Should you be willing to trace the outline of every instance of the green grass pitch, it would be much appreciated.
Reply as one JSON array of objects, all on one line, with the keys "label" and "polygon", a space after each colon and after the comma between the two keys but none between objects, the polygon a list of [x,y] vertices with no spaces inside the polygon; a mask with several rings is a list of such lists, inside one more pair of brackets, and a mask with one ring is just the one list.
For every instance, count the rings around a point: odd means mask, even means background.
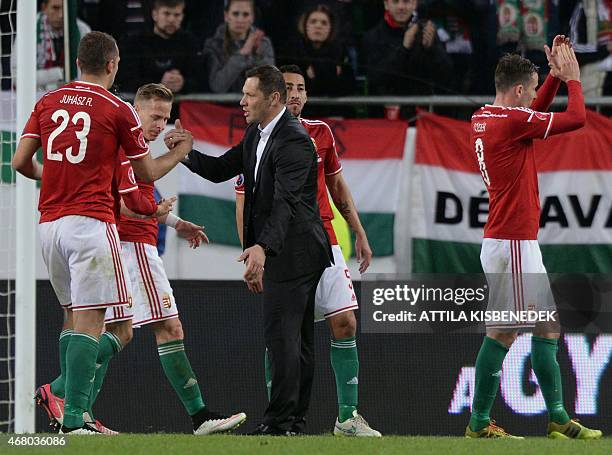
[{"label": "green grass pitch", "polygon": [[180,434],[125,434],[114,437],[102,436],[76,436],[70,437],[66,446],[56,449],[36,447],[24,448],[8,448],[6,435],[2,438],[3,442],[0,453],[67,454],[71,453],[87,455],[100,454],[137,454],[150,455],[197,454],[261,454],[272,455],[276,454],[305,455],[323,454],[327,455],[384,454],[467,454],[471,455],[484,454],[532,454],[536,455],[549,454],[559,455],[566,454],[612,454],[612,438],[607,438],[597,441],[558,441],[541,438],[528,438],[523,441],[495,440],[472,440],[456,437],[425,437],[387,436],[380,439],[372,439],[342,438],[329,436],[277,437],[259,437],[220,435],[198,437]]}]

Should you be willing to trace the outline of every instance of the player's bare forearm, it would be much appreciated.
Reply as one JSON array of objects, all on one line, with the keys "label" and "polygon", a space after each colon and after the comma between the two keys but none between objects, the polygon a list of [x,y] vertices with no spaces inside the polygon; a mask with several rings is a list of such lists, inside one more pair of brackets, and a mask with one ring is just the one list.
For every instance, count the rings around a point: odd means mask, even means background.
[{"label": "player's bare forearm", "polygon": [[35,180],[41,180],[43,166],[36,160],[34,156],[36,152],[41,145],[40,139],[25,137],[20,140],[15,153],[12,159],[12,167],[18,172],[28,178]]},{"label": "player's bare forearm", "polygon": [[[142,159],[132,161],[132,166],[137,176],[142,180],[146,182],[153,182],[163,177],[188,155],[193,146],[193,137],[189,131],[181,128],[178,132],[175,130],[171,146],[166,154],[153,159],[150,154],[145,155]],[[177,119],[177,124],[181,124]]]},{"label": "player's bare forearm", "polygon": [[339,212],[346,221],[353,232],[358,235],[365,235],[365,231],[362,226],[349,188],[341,173],[339,173],[334,175],[326,177],[326,183],[334,203]]},{"label": "player's bare forearm", "polygon": [[243,221],[244,199],[244,195],[240,194],[236,194],[236,223],[237,231],[241,246],[244,246],[243,231]]},{"label": "player's bare forearm", "polygon": [[365,231],[362,226],[349,188],[341,173],[326,177],[326,183],[332,198],[336,207],[347,222],[349,226],[356,236],[355,249],[357,260],[360,263],[359,268],[359,273],[365,273],[369,266],[372,258],[372,252]]},{"label": "player's bare forearm", "polygon": [[132,166],[137,176],[142,180],[146,182],[153,182],[160,179],[173,169],[180,161],[184,159],[191,149],[185,151],[185,147],[181,147],[177,146],[165,154],[154,159],[149,155],[148,155],[137,161],[132,161]]},{"label": "player's bare forearm", "polygon": [[184,159],[191,149],[191,146],[188,149],[176,147],[164,155],[163,155],[155,159],[157,170],[157,176],[156,180],[166,175],[170,171],[179,163]]}]

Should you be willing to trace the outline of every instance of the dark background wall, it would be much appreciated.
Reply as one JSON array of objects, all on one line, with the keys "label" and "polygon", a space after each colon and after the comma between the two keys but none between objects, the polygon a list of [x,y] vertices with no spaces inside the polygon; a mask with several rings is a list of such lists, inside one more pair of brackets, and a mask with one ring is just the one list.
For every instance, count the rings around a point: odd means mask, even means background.
[{"label": "dark background wall", "polygon": [[[469,410],[454,415],[447,412],[461,367],[473,365],[482,339],[481,335],[362,334],[358,339],[360,362],[360,409],[371,425],[386,434],[462,434],[469,417]],[[245,411],[249,418],[239,432],[250,431],[259,421],[267,403],[263,374],[263,346],[261,304],[258,297],[251,295],[242,282],[174,281],[173,285],[186,337],[186,349],[200,384],[205,401],[212,409],[224,412]],[[166,379],[158,359],[154,337],[149,328],[135,330],[134,341],[112,361],[106,381],[95,407],[96,416],[111,428],[126,432],[191,432],[190,421]],[[329,360],[329,336],[326,324],[318,323],[316,329],[317,367],[307,430],[312,434],[332,431],[336,413],[335,383]],[[55,378],[59,370],[57,337],[61,326],[61,313],[49,283],[41,280],[38,284],[37,351],[37,384],[44,384]],[[499,394],[492,414],[508,431],[530,435],[545,433],[547,415],[518,415],[506,406]],[[612,369],[608,365],[601,378],[597,415],[579,416],[586,425],[591,424],[609,434],[612,430]],[[574,411],[576,381],[571,368],[565,345],[561,343],[559,358],[564,374],[564,390],[570,414]],[[526,394],[535,392],[526,368],[522,380]],[[46,415],[37,409],[37,430],[45,431]]]}]

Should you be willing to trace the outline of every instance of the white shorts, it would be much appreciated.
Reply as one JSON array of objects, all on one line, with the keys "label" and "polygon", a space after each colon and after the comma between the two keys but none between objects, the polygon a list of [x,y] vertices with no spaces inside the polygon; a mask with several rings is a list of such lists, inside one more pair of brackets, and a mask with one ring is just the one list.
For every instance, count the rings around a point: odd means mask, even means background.
[{"label": "white shorts", "polygon": [[132,308],[123,307],[123,314],[113,314],[112,311],[107,311],[107,318],[105,322],[114,322],[129,319],[128,314],[133,314],[133,326],[137,327],[159,321],[178,317],[178,312],[172,290],[165,271],[163,263],[155,246],[145,243],[121,242],[125,263],[129,272],[132,289]]},{"label": "white shorts", "polygon": [[358,309],[358,303],[354,291],[349,270],[343,257],[341,249],[339,245],[332,245],[332,250],[334,258],[334,265],[325,269],[321,277],[316,290],[314,311],[315,315],[315,321],[321,321],[327,318],[343,312]]},{"label": "white shorts", "polygon": [[116,226],[90,217],[71,215],[62,217],[56,220],[39,224],[39,231],[43,258],[47,267],[51,283],[60,303],[64,308],[76,311],[96,309],[124,305],[129,301],[130,291],[130,283],[120,255],[120,244]]},{"label": "white shorts", "polygon": [[[483,238],[480,260],[489,285],[489,299],[487,310],[500,311],[552,311],[556,309],[552,292],[537,240],[508,240]],[[533,327],[535,323],[523,322],[511,322],[507,323],[489,322],[486,328],[512,328]]]}]

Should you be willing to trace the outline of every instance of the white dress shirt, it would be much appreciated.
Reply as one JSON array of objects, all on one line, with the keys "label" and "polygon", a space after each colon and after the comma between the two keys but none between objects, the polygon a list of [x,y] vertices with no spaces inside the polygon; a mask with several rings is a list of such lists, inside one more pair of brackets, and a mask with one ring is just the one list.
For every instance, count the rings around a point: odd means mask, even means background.
[{"label": "white dress shirt", "polygon": [[254,174],[254,182],[257,178],[258,167],[260,162],[268,140],[270,136],[276,125],[286,110],[286,107],[283,107],[279,114],[272,119],[272,120],[263,130],[259,124],[258,127],[260,134],[260,139],[256,151],[256,162]]}]

